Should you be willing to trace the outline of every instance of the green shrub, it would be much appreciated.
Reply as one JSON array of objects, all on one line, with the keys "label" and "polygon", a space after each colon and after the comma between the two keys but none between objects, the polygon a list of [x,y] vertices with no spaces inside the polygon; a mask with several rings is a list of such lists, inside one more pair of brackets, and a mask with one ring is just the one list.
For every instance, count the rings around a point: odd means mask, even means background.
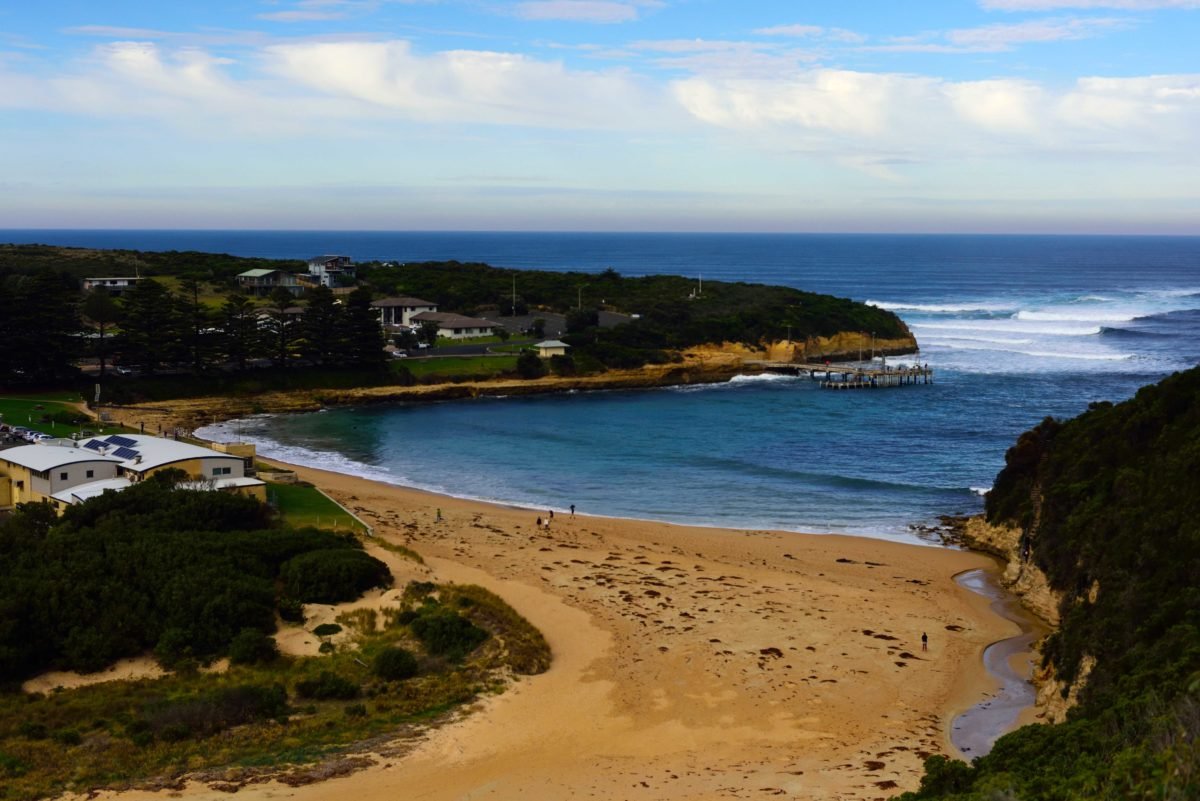
[{"label": "green shrub", "polygon": [[345,716],[352,718],[365,718],[368,714],[366,706],[360,703],[347,705],[344,710]]},{"label": "green shrub", "polygon": [[418,671],[418,663],[416,657],[409,651],[401,647],[388,647],[378,653],[374,660],[373,669],[375,675],[386,681],[397,681],[407,679],[416,675]]},{"label": "green shrub", "polygon": [[251,664],[271,662],[280,654],[275,639],[260,631],[252,628],[243,628],[230,643],[229,656],[232,664]]},{"label": "green shrub", "polygon": [[322,671],[316,678],[304,679],[297,683],[296,688],[297,693],[303,698],[317,700],[350,700],[359,697],[361,691],[360,686],[330,671]]},{"label": "green shrub", "polygon": [[524,379],[535,379],[545,376],[547,371],[545,366],[537,354],[532,351],[523,351],[517,359],[516,367],[518,375]]},{"label": "green shrub", "polygon": [[387,586],[391,579],[390,573],[384,563],[357,549],[344,548],[333,550],[320,550],[304,553],[292,558],[282,566],[280,573],[287,595],[306,603],[321,603],[332,604],[354,599],[364,591],[373,587]]},{"label": "green shrub", "polygon": [[342,627],[335,623],[325,623],[316,627],[311,631],[314,635],[322,638],[329,637],[337,634],[342,631]]},{"label": "green shrub", "polygon": [[412,631],[431,654],[446,657],[453,660],[459,660],[472,651],[488,638],[488,633],[454,611],[438,606],[424,608],[410,624]]}]

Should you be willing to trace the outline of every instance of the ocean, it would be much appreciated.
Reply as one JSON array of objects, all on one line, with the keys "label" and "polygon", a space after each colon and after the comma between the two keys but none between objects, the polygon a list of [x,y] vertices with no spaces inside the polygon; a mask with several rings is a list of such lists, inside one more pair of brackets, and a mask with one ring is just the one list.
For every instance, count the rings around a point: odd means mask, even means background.
[{"label": "ocean", "polygon": [[1138,387],[1200,362],[1200,238],[1166,237],[456,233],[185,231],[0,231],[0,240],[100,247],[218,251],[250,256],[305,258],[318,253],[345,253],[357,259],[483,261],[499,266],[594,272],[610,267],[624,274],[674,273],[699,278],[781,284],[860,300],[893,310],[909,324],[921,345],[920,361],[936,369],[934,385],[859,392],[829,392],[802,378],[762,376],[709,386],[334,410],[299,416],[264,416],[211,427],[199,433],[217,439],[245,438],[277,458],[461,496],[560,510],[574,503],[581,512],[743,528],[848,533],[920,542],[914,527],[935,523],[940,515],[977,512],[1015,437],[1047,416],[1072,417],[1094,401],[1127,399]]}]

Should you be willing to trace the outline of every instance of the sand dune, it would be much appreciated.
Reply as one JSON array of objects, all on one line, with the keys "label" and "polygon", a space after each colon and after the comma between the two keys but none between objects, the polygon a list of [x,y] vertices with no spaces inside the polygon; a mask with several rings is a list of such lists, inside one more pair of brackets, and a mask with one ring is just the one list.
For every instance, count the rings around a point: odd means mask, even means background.
[{"label": "sand dune", "polygon": [[[656,523],[557,514],[549,531],[535,528],[536,512],[457,500],[302,468],[301,476],[318,484],[375,526],[377,536],[407,545],[423,555],[434,580],[482,584],[500,595],[544,632],[555,654],[553,668],[481,703],[461,720],[429,732],[407,756],[380,758],[376,767],[324,783],[295,788],[271,783],[246,786],[240,796],[307,799],[542,799],[581,798],[678,799],[741,798],[774,795],[811,799],[876,799],[916,787],[924,755],[952,752],[945,733],[951,716],[992,689],[979,660],[984,645],[1015,632],[1015,626],[988,612],[987,603],[950,580],[958,572],[992,564],[978,554],[844,537],[693,528]],[[388,551],[375,550],[400,570],[426,572]],[[186,797],[225,798],[226,794],[191,785]],[[922,631],[930,636],[930,651],[920,652]],[[157,797],[153,794],[122,793],[121,798]]]}]

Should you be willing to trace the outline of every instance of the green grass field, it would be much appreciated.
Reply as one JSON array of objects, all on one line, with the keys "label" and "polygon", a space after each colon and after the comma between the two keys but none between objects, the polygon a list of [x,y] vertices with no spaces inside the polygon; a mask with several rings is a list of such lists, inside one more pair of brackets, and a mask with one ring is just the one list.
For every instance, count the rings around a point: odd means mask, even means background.
[{"label": "green grass field", "polygon": [[269,501],[277,506],[287,524],[294,527],[313,527],[332,530],[364,532],[364,526],[348,514],[335,503],[312,486],[300,484],[282,484],[270,483],[267,488]]},{"label": "green grass field", "polygon": [[418,378],[431,377],[490,376],[515,371],[517,356],[473,356],[471,357],[447,357],[424,359],[410,359],[394,360],[393,364],[402,365]]},{"label": "green grass field", "polygon": [[[48,393],[46,398],[0,397],[0,422],[10,425],[21,426],[60,437],[67,437],[80,430],[80,426],[49,422],[41,422],[42,418],[61,412],[74,414],[78,410],[61,401],[69,400],[79,401],[78,393]],[[95,425],[86,422],[82,427],[97,432]]]}]

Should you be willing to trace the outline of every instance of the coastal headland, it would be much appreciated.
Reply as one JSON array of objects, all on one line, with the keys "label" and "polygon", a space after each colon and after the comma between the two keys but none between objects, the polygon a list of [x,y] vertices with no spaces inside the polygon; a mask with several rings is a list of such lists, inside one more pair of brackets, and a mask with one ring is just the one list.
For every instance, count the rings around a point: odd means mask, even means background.
[{"label": "coastal headland", "polygon": [[[551,669],[469,709],[462,719],[431,730],[405,746],[408,753],[366,754],[372,766],[331,782],[295,787],[273,782],[246,784],[239,794],[265,798],[450,799],[471,798],[733,798],[772,794],[813,799],[877,799],[916,787],[926,755],[953,752],[947,734],[952,717],[994,689],[979,659],[984,646],[1015,633],[1017,627],[988,611],[988,602],[951,580],[961,571],[994,567],[991,558],[977,553],[838,536],[700,528],[557,512],[548,528],[535,526],[548,513],[449,498],[343,475],[298,467],[299,478],[316,484],[368,522],[380,540],[404,545],[424,556],[424,566],[404,565],[437,582],[477,583],[499,594],[544,633],[555,655]],[[185,798],[224,798],[227,794],[193,781],[181,791]],[[155,792],[105,793],[120,799],[162,798]],[[401,558],[375,544],[371,553],[393,561]],[[921,633],[929,635],[929,651],[921,650]]]},{"label": "coastal headland", "polygon": [[[761,360],[791,361],[798,356],[802,343],[772,342],[756,348],[733,342],[693,347],[679,353],[679,360],[665,364],[651,364],[629,369],[610,369],[598,374],[578,376],[549,375],[534,379],[511,377],[423,384],[412,386],[391,385],[342,389],[305,389],[260,392],[249,395],[206,396],[102,407],[106,416],[136,429],[144,424],[147,430],[191,429],[221,421],[254,414],[312,412],[326,407],[401,402],[434,402],[488,396],[511,396],[649,388],[728,381],[735,376],[763,372],[753,362]],[[846,332],[830,337],[814,338],[812,353],[834,360],[848,360],[873,348],[876,354],[899,355],[915,353],[918,347],[914,336],[873,340],[869,334]]]}]

